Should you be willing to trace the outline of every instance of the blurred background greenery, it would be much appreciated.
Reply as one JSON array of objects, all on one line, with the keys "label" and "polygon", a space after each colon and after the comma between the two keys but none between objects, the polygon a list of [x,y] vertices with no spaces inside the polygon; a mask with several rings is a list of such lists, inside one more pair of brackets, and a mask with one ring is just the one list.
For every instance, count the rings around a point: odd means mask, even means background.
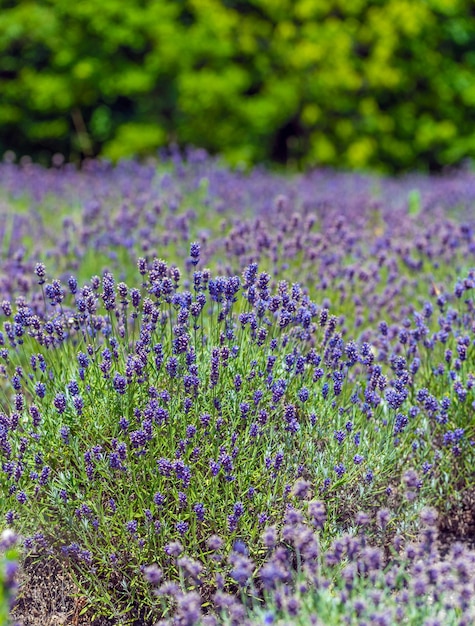
[{"label": "blurred background greenery", "polygon": [[9,150],[48,163],[54,153],[63,153],[68,161],[99,155],[115,160],[125,156],[155,154],[157,148],[171,144],[199,146],[224,155],[232,164],[283,163],[295,167],[322,165],[395,172],[412,169],[435,170],[475,157],[475,3],[469,0],[126,0],[0,0],[0,153]]}]

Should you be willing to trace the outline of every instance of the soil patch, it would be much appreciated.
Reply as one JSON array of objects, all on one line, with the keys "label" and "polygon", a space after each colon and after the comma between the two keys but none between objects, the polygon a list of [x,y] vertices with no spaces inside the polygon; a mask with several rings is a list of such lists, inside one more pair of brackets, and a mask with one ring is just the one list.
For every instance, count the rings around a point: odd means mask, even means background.
[{"label": "soil patch", "polygon": [[87,611],[81,614],[87,602],[77,594],[78,590],[65,570],[64,566],[55,559],[38,555],[37,557],[28,557],[21,563],[19,577],[19,593],[12,614],[13,620],[20,626],[112,626],[118,622],[103,618],[93,619]]}]

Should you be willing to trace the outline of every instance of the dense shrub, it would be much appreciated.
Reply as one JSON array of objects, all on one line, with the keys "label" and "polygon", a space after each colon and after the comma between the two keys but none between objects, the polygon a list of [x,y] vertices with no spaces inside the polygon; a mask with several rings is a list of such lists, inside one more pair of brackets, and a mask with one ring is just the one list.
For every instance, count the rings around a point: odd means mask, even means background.
[{"label": "dense shrub", "polygon": [[225,154],[232,162],[283,161],[295,164],[325,164],[396,171],[411,168],[438,168],[475,155],[472,109],[475,103],[473,82],[475,23],[469,0],[388,1],[274,0],[152,0],[124,3],[117,0],[104,0],[99,11],[94,0],[71,4],[60,0],[4,2],[0,16],[0,120],[0,151],[12,148],[45,160],[58,151],[70,156],[101,154],[115,159],[125,155],[149,153],[171,141],[197,145]]}]

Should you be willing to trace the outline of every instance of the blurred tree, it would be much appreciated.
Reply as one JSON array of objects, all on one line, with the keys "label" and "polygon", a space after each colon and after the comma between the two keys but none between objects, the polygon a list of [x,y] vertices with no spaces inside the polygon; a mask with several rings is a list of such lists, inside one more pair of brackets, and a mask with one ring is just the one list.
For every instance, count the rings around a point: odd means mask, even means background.
[{"label": "blurred tree", "polygon": [[100,154],[113,159],[134,154],[143,156],[172,141],[200,146],[225,155],[233,163],[275,161],[303,167],[317,164],[396,171],[413,168],[436,169],[475,156],[475,12],[471,0],[229,0],[102,0],[83,0],[74,4],[66,0],[0,0],[0,152],[9,149],[47,161],[54,152],[63,152],[68,159]]}]

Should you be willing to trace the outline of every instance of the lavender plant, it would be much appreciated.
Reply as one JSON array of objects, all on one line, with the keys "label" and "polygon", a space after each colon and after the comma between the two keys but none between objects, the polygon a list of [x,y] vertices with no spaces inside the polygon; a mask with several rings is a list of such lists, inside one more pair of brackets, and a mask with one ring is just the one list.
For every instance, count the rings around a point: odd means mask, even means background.
[{"label": "lavender plant", "polygon": [[[172,583],[163,581],[161,570],[155,565],[148,567],[143,575],[154,586],[157,597],[170,608],[170,616],[158,622],[164,626],[171,624],[233,625],[276,624],[352,625],[408,623],[417,626],[452,625],[469,624],[474,620],[474,585],[475,553],[460,544],[454,544],[448,554],[442,556],[437,542],[436,513],[435,509],[422,509],[421,514],[421,531],[415,541],[405,543],[400,536],[395,537],[387,552],[367,541],[364,530],[365,518],[360,513],[355,521],[360,533],[342,535],[325,550],[321,549],[320,535],[325,523],[325,510],[321,502],[309,501],[306,516],[292,508],[288,510],[282,530],[279,534],[274,527],[264,528],[261,540],[267,552],[266,562],[258,568],[242,545],[236,544],[228,560],[228,566],[241,591],[241,599],[218,589],[214,596],[215,612],[204,614],[196,591],[185,591]],[[183,554],[175,560],[184,577],[189,579],[191,570],[196,571],[196,564]],[[378,518],[383,533],[391,518],[388,509],[381,509]]]},{"label": "lavender plant", "polygon": [[[110,273],[80,288],[70,279],[72,308],[59,281],[45,282],[45,268],[39,263],[35,270],[45,298],[46,315],[22,303],[4,325],[5,412],[2,416],[3,485],[8,494],[6,518],[23,533],[32,533],[25,543],[27,549],[45,547],[69,559],[84,581],[89,578],[105,598],[115,590],[109,606],[117,611],[123,595],[123,612],[144,608],[144,594],[136,575],[147,562],[178,541],[191,546],[200,557],[207,553],[206,540],[215,533],[228,535],[226,550],[231,540],[242,536],[251,546],[265,522],[280,519],[296,478],[308,474],[326,490],[350,481],[371,484],[363,457],[355,455],[347,479],[343,458],[352,456],[351,445],[344,448],[336,430],[323,458],[317,458],[325,417],[316,415],[330,394],[318,352],[326,353],[327,378],[333,379],[331,397],[339,397],[341,421],[345,419],[347,434],[354,428],[345,417],[350,402],[348,390],[343,390],[346,372],[357,360],[332,366],[332,341],[337,321],[311,302],[298,286],[280,282],[276,294],[268,288],[270,277],[251,264],[241,277],[211,277],[208,270],[193,272],[193,292],[179,289],[180,271],[160,260],[139,259],[140,289],[116,283]],[[383,443],[361,445],[371,458]],[[192,245],[190,259],[198,261],[200,247]]]},{"label": "lavender plant", "polygon": [[[259,170],[246,174],[227,170],[198,151],[183,160],[175,153],[160,164],[86,164],[80,173],[68,166],[47,171],[30,164],[0,166],[5,211],[0,215],[3,261],[0,276],[2,331],[0,335],[0,435],[2,515],[24,539],[24,550],[62,558],[97,612],[127,620],[178,619],[245,620],[255,597],[255,620],[309,620],[314,611],[333,624],[345,614],[350,623],[380,623],[397,617],[398,595],[411,581],[413,562],[389,551],[394,535],[410,536],[419,528],[418,513],[428,503],[446,514],[474,489],[473,472],[475,430],[473,386],[474,313],[473,228],[469,218],[474,186],[470,171],[429,181],[414,177],[399,181],[318,172],[285,180]],[[333,542],[349,534],[384,550],[374,578],[348,555],[331,558]],[[279,571],[270,550],[262,544],[261,533],[292,550],[279,567],[289,588],[269,596],[259,572]],[[378,582],[384,565],[399,582],[377,601],[391,608],[350,609]],[[318,561],[325,582],[315,596],[304,591],[307,561]],[[407,602],[406,619],[439,619],[437,612],[425,614],[414,593]],[[328,520],[311,540],[304,528],[321,511]],[[350,590],[342,573],[348,565],[357,570]],[[303,559],[295,542],[308,540],[310,553]],[[158,598],[149,583],[160,579],[163,588]],[[412,190],[419,188],[416,212]]]}]

